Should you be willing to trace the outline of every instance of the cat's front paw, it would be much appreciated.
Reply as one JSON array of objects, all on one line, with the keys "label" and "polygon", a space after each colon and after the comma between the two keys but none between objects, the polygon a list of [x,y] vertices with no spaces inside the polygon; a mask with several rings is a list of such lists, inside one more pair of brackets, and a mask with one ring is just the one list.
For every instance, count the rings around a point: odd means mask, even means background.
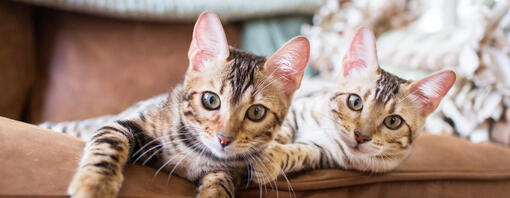
[{"label": "cat's front paw", "polygon": [[70,197],[77,198],[116,198],[117,194],[120,189],[122,182],[122,175],[118,176],[106,176],[95,172],[91,172],[79,171],[74,175],[72,180],[68,188],[68,194],[72,196]]},{"label": "cat's front paw", "polygon": [[214,173],[210,173],[201,178],[201,182],[200,186],[198,190],[199,192],[196,198],[233,198],[235,195],[235,188],[234,183],[230,174],[226,172],[218,172]]},{"label": "cat's front paw", "polygon": [[281,148],[277,146],[273,146],[268,148],[263,152],[260,160],[253,164],[252,170],[251,172],[252,178],[255,183],[264,184],[275,181],[282,172],[282,158],[281,154],[282,152]]},{"label": "cat's front paw", "polygon": [[230,198],[234,196],[232,195],[230,195],[226,190],[221,188],[216,187],[214,188],[202,188],[199,192],[197,196],[197,198]]}]

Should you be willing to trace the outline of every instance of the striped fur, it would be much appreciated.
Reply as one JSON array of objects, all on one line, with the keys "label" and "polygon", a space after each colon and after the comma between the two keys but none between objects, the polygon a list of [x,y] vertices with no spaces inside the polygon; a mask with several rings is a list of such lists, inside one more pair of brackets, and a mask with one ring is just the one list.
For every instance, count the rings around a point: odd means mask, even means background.
[{"label": "striped fur", "polygon": [[[238,178],[246,174],[248,165],[260,161],[259,156],[261,152],[277,133],[287,113],[292,96],[282,96],[278,90],[283,86],[280,82],[267,75],[266,58],[236,49],[230,47],[230,55],[222,70],[210,70],[203,72],[188,70],[184,84],[176,87],[168,94],[162,94],[136,104],[117,115],[111,115],[80,121],[57,123],[45,123],[39,126],[80,137],[88,142],[78,170],[69,188],[69,194],[78,197],[82,195],[97,197],[114,197],[122,184],[122,167],[128,162],[139,163],[157,168],[158,172],[163,171],[178,175],[199,184],[199,197],[222,196],[233,197],[235,193],[234,184],[238,183]],[[267,115],[262,121],[252,122],[245,118],[246,109],[254,104],[263,104],[267,109]],[[211,111],[204,108],[200,98],[207,92],[215,92],[221,100],[221,111]],[[216,133],[221,131],[235,137],[235,141],[223,150],[217,142]]]},{"label": "striped fur", "polygon": [[[422,129],[426,118],[436,108],[440,101],[444,97],[455,81],[455,74],[450,71],[439,72],[417,82],[413,82],[402,79],[383,70],[378,66],[374,37],[370,30],[362,27],[356,34],[348,51],[344,58],[343,67],[344,71],[332,87],[325,87],[323,83],[314,86],[324,89],[295,99],[283,125],[275,140],[261,155],[265,160],[254,165],[252,174],[256,183],[267,183],[276,179],[281,173],[285,173],[318,168],[333,168],[350,169],[368,172],[385,172],[393,169],[406,159],[411,151],[413,140],[418,136]],[[350,97],[357,102],[351,103]],[[388,123],[400,123],[393,125]]]},{"label": "striped fur", "polygon": [[[255,182],[264,184],[272,181],[278,177],[282,172],[286,173],[319,168],[332,168],[351,169],[372,172],[383,172],[393,169],[406,159],[411,150],[412,142],[418,135],[423,125],[425,117],[416,116],[419,109],[414,109],[414,101],[407,98],[410,82],[403,80],[392,81],[387,79],[397,79],[397,77],[381,70],[378,74],[365,79],[341,81],[334,87],[314,92],[295,99],[277,138],[279,142],[273,144],[263,152],[263,157],[272,159],[267,163],[256,164],[254,168]],[[404,126],[397,130],[391,130],[384,127],[383,121],[385,117],[398,113],[405,121]],[[363,97],[364,108],[362,113],[356,112],[347,107],[347,99],[350,93],[355,93]],[[353,132],[358,129],[370,130],[372,141],[357,145]],[[303,83],[314,83],[312,81]],[[322,84],[317,87],[324,87]]]},{"label": "striped fur", "polygon": [[[122,169],[127,162],[139,163],[157,168],[157,174],[162,171],[169,172],[169,176],[175,174],[199,184],[199,197],[235,197],[235,186],[250,164],[260,161],[259,156],[262,151],[278,131],[287,113],[294,91],[298,88],[309,57],[309,41],[303,37],[297,37],[288,42],[266,61],[266,58],[229,47],[219,18],[212,12],[206,11],[201,14],[196,22],[188,55],[189,65],[183,84],[176,87],[168,94],[160,95],[138,103],[121,113],[88,120],[53,124],[48,122],[40,126],[80,137],[88,141],[77,171],[72,180],[68,190],[73,197],[115,197],[123,181]],[[250,109],[256,109],[258,114],[248,113]]]}]

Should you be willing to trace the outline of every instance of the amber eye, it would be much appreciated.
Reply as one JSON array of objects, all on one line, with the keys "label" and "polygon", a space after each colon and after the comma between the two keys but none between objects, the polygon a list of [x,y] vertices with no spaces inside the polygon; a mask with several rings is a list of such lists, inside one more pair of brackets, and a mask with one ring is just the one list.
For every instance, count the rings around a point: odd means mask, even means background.
[{"label": "amber eye", "polygon": [[255,105],[251,105],[253,106],[249,107],[246,113],[246,116],[249,120],[257,122],[263,120],[266,115],[266,107],[262,106],[264,105],[257,104]]},{"label": "amber eye", "polygon": [[388,128],[394,130],[398,129],[402,125],[403,121],[401,117],[397,115],[393,115],[386,117],[384,120],[384,125]]},{"label": "amber eye", "polygon": [[209,110],[216,110],[220,107],[221,103],[220,99],[218,95],[212,92],[207,91],[202,94],[202,103],[205,108]]},{"label": "amber eye", "polygon": [[361,111],[363,107],[363,104],[361,99],[358,95],[354,94],[350,94],[347,100],[348,107],[352,110],[357,111]]}]

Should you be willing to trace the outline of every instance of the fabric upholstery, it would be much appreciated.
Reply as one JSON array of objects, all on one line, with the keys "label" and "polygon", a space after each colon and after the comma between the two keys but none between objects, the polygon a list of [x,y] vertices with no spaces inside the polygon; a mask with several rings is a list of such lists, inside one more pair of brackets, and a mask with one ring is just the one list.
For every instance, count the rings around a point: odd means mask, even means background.
[{"label": "fabric upholstery", "polygon": [[114,1],[82,0],[16,0],[31,4],[44,6],[78,12],[83,12],[97,15],[101,15],[126,19],[151,21],[184,22],[194,22],[202,11],[207,10],[211,10],[218,14],[223,21],[236,21],[253,18],[295,14],[312,15],[320,6],[324,2],[321,0],[295,0],[291,1],[283,0],[264,0],[250,1],[228,0],[196,0],[190,1],[176,0],[154,1],[136,1],[118,0]]},{"label": "fabric upholstery", "polygon": [[[487,197],[508,197],[510,190],[510,149],[492,144],[477,144],[455,137],[424,134],[415,141],[415,149],[410,158],[394,171],[386,174],[372,175],[353,171],[339,170],[318,170],[289,175],[293,190],[298,197]],[[11,178],[0,180],[0,196],[64,196],[66,187],[77,165],[84,143],[76,138],[67,135],[49,131],[27,124],[0,117],[0,144],[3,148],[0,152],[0,178]],[[196,193],[192,184],[176,176],[172,177],[168,183],[168,175],[164,173],[154,176],[155,169],[138,165],[128,165],[125,172],[126,180],[120,193],[120,197],[194,197]],[[277,181],[278,193],[267,186],[267,194],[264,190],[264,197],[289,197],[289,188],[285,180]],[[239,197],[259,197],[259,186],[251,184],[248,189],[240,191]]]}]

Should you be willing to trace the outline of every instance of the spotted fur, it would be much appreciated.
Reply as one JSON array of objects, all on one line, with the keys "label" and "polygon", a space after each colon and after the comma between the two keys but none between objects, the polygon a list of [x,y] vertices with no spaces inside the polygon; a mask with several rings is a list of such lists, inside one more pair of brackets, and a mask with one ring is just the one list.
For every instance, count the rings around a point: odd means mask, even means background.
[{"label": "spotted fur", "polygon": [[[289,41],[269,59],[227,46],[224,34],[217,16],[210,12],[204,12],[197,21],[189,53],[190,65],[186,73],[184,82],[174,88],[167,94],[160,95],[138,103],[121,113],[88,120],[53,124],[48,122],[40,126],[88,139],[78,170],[72,180],[68,190],[73,197],[115,197],[123,181],[122,168],[129,162],[151,166],[157,169],[157,174],[164,171],[169,173],[169,177],[174,174],[199,184],[199,197],[235,197],[235,186],[239,182],[238,178],[247,173],[248,165],[260,160],[259,155],[279,130],[290,106],[294,90],[298,88],[308,58],[309,48],[308,41],[302,36]],[[246,110],[255,105],[262,105],[267,113],[262,119],[255,121],[248,119]],[[216,109],[207,108],[204,100],[206,94],[215,94],[220,103]],[[286,64],[284,72],[278,62],[287,61],[292,65]],[[221,143],[226,136],[232,140],[229,144]],[[299,56],[292,57],[287,54],[292,52]],[[282,88],[287,89],[291,92],[281,92]],[[223,54],[223,50],[228,50],[228,55]],[[281,61],[282,57],[291,59]],[[287,74],[283,80],[280,75]]]},{"label": "spotted fur", "polygon": [[[251,174],[255,176],[255,182],[265,184],[274,180],[283,173],[320,168],[332,168],[349,169],[367,172],[384,172],[392,170],[402,163],[410,154],[413,144],[413,140],[417,138],[422,129],[426,118],[437,106],[442,97],[447,93],[455,80],[455,74],[450,71],[439,72],[417,82],[409,81],[400,78],[381,69],[377,63],[370,62],[375,58],[375,41],[369,30],[361,29],[356,35],[350,50],[344,60],[344,70],[348,70],[329,86],[322,84],[315,84],[320,90],[295,98],[275,142],[261,154],[264,161],[255,165]],[[402,124],[397,127],[390,128],[383,122],[392,116],[400,116]],[[349,100],[350,96],[358,96],[363,107],[356,110],[349,106]],[[310,86],[314,81],[304,81]]]}]

